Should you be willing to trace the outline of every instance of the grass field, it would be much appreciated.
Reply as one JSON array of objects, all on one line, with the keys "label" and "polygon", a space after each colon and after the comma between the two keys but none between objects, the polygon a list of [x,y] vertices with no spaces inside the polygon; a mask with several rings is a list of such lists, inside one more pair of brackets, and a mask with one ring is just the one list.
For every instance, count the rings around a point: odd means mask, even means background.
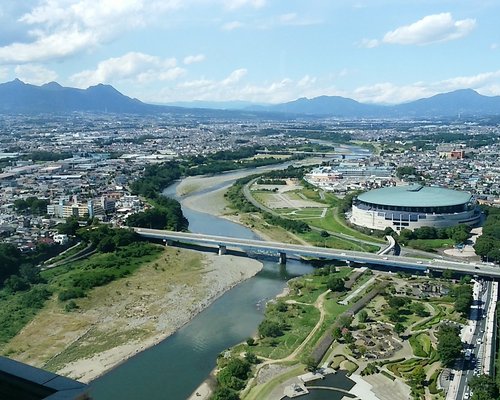
[{"label": "grass field", "polygon": [[298,235],[308,242],[315,246],[320,247],[337,248],[335,249],[353,250],[371,252],[373,253],[378,251],[379,248],[375,246],[345,239],[334,236],[323,237],[320,232],[316,231],[311,231]]},{"label": "grass field", "polygon": [[[76,300],[78,308],[72,312],[65,311],[64,306],[65,302],[58,301],[57,295],[52,296],[26,327],[2,349],[2,354],[7,354],[18,360],[55,371],[67,363],[84,357],[88,357],[132,340],[144,338],[156,334],[154,323],[134,323],[135,319],[147,318],[141,314],[153,316],[161,314],[162,305],[155,300],[157,295],[165,302],[166,285],[182,284],[192,288],[203,280],[202,255],[195,252],[187,252],[177,249],[158,246],[160,252],[153,257],[131,260],[140,266],[124,279],[120,279],[88,291],[87,296]],[[51,284],[63,288],[66,281],[75,273],[74,268],[58,268],[45,273],[51,277]],[[101,258],[96,255],[86,262],[91,262]],[[198,295],[193,291],[192,301],[197,301]]]},{"label": "grass field", "polygon": [[453,247],[455,242],[451,239],[417,239],[408,241],[408,246],[421,250],[426,251],[431,251],[442,248],[449,248]]},{"label": "grass field", "polygon": [[429,357],[433,349],[430,338],[426,333],[419,333],[421,334],[414,335],[410,337],[409,342],[412,348],[414,355],[418,357]]},{"label": "grass field", "polygon": [[372,236],[366,235],[348,226],[343,222],[341,217],[336,214],[336,210],[335,208],[329,209],[325,217],[326,218],[318,219],[303,220],[310,225],[327,231],[331,231],[337,233],[342,233],[359,239],[368,241],[375,242],[385,243],[385,240]]}]

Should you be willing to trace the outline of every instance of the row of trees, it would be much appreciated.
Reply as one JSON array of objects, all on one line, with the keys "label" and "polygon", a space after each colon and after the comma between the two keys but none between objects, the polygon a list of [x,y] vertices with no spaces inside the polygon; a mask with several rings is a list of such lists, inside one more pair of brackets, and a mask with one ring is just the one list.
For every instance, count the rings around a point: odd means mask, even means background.
[{"label": "row of trees", "polygon": [[133,226],[156,229],[185,230],[188,228],[188,221],[183,215],[180,203],[176,200],[161,195],[161,191],[175,181],[181,177],[181,170],[178,164],[174,162],[168,162],[161,164],[151,165],[145,168],[142,178],[138,179],[131,184],[132,193],[144,196],[150,200],[153,206],[151,209],[129,216],[126,222],[128,226]]},{"label": "row of trees", "polygon": [[258,158],[251,158],[257,154],[258,147],[247,147],[229,151],[221,151],[204,156],[193,156],[188,158],[180,164],[183,174],[188,176],[195,175],[214,174],[236,169],[249,168],[253,168],[261,166],[275,164],[283,161],[274,157]]},{"label": "row of trees", "polygon": [[33,196],[25,199],[16,199],[14,202],[14,206],[15,210],[19,213],[23,213],[35,215],[43,215],[47,214],[47,206],[49,203],[49,201],[45,199],[39,199]]},{"label": "row of trees", "polygon": [[143,196],[152,199],[156,198],[162,190],[181,177],[181,171],[179,165],[175,162],[167,162],[160,164],[153,164],[146,167],[142,175],[142,177],[132,182],[130,186],[131,192],[134,194]]},{"label": "row of trees", "polygon": [[500,209],[491,207],[485,207],[484,211],[487,215],[487,217],[483,227],[483,232],[481,236],[479,236],[474,247],[477,254],[489,261],[500,263]]},{"label": "row of trees", "polygon": [[440,360],[445,367],[452,367],[456,359],[461,356],[462,347],[462,343],[460,337],[460,331],[458,327],[454,325],[442,324],[437,332],[438,343],[437,346],[437,352]]},{"label": "row of trees", "polygon": [[271,225],[279,226],[289,231],[296,233],[303,233],[308,232],[311,230],[310,226],[306,223],[302,221],[289,219],[278,216],[273,215],[269,213],[264,213],[264,220]]},{"label": "row of trees", "polygon": [[450,294],[454,299],[454,309],[465,317],[468,316],[473,300],[473,291],[471,285],[467,284],[461,284],[451,288]]},{"label": "row of trees", "polygon": [[446,228],[438,228],[425,226],[414,230],[402,229],[399,235],[399,242],[406,245],[410,240],[421,239],[452,239],[456,244],[465,242],[468,238],[470,233],[471,227],[464,224],[460,224],[458,225]]}]

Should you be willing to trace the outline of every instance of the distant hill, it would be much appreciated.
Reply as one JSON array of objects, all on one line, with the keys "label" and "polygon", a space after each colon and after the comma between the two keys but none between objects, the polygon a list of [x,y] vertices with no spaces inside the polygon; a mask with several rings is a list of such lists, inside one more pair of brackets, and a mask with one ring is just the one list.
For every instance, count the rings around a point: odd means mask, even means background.
[{"label": "distant hill", "polygon": [[437,95],[403,104],[388,106],[361,103],[351,99],[337,96],[321,96],[310,99],[302,98],[290,102],[263,107],[252,107],[251,110],[281,112],[288,113],[351,118],[390,118],[413,117],[447,117],[460,115],[465,116],[485,116],[500,115],[500,96],[490,97],[481,95],[470,88]]},{"label": "distant hill", "polygon": [[445,93],[407,103],[394,106],[396,113],[400,115],[411,116],[456,116],[460,114],[466,116],[475,116],[500,115],[500,96],[491,97],[482,95],[471,89],[463,89]]},{"label": "distant hill", "polygon": [[17,79],[0,85],[0,113],[19,113],[60,112],[85,111],[119,113],[148,113],[160,111],[160,107],[143,103],[138,100],[125,96],[109,85],[100,84],[84,90],[74,88],[64,87],[55,82],[48,83],[41,86],[26,84]]},{"label": "distant hill", "polygon": [[24,83],[16,79],[10,82],[0,84],[0,113],[63,113],[76,111],[143,114],[164,113],[172,113],[199,117],[254,118],[280,119],[301,116],[311,116],[351,118],[394,118],[417,117],[431,118],[464,116],[462,117],[500,116],[500,96],[488,97],[469,89],[440,94],[427,98],[393,106],[360,103],[352,99],[336,96],[321,96],[310,99],[302,98],[285,103],[272,105],[257,105],[239,101],[231,102],[204,102],[198,101],[168,105],[158,105],[148,104],[124,95],[111,86],[100,84],[84,89],[64,87],[56,82],[52,82],[39,86]]}]

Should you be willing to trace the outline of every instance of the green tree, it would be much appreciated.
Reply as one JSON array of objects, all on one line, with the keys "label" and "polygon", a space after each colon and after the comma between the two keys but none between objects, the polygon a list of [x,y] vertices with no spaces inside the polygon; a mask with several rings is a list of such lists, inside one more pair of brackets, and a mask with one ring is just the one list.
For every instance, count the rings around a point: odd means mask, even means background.
[{"label": "green tree", "polygon": [[115,243],[112,238],[112,237],[107,236],[102,239],[97,245],[97,250],[101,252],[106,253],[112,252],[114,251],[116,247]]},{"label": "green tree", "polygon": [[77,218],[73,217],[71,217],[67,219],[65,223],[57,225],[58,232],[61,234],[64,234],[72,236],[75,235],[80,226]]},{"label": "green tree", "polygon": [[417,365],[409,376],[409,381],[411,386],[418,388],[420,388],[424,385],[426,377],[425,371],[421,365]]},{"label": "green tree", "polygon": [[469,385],[473,393],[472,400],[484,400],[497,399],[499,394],[498,389],[493,378],[487,375],[480,375],[476,376],[469,380]]},{"label": "green tree", "polygon": [[258,329],[259,335],[262,337],[277,337],[282,335],[282,331],[281,324],[275,321],[274,321],[267,319],[265,319],[259,324]]},{"label": "green tree", "polygon": [[390,307],[395,309],[399,309],[405,306],[407,302],[407,300],[406,299],[402,297],[393,296],[389,298],[388,303]]},{"label": "green tree", "polygon": [[366,310],[361,310],[358,314],[358,318],[359,322],[364,323],[368,320],[368,314]]},{"label": "green tree", "polygon": [[17,275],[11,275],[10,277],[5,280],[4,285],[6,289],[12,292],[24,291],[30,288],[30,286],[28,282],[24,279]]},{"label": "green tree", "polygon": [[233,390],[226,387],[218,387],[214,392],[211,398],[211,400],[238,400],[240,399],[237,393]]},{"label": "green tree", "polygon": [[431,314],[429,312],[422,303],[418,302],[412,302],[412,303],[409,308],[410,308],[411,312],[416,315],[422,317],[427,317]]},{"label": "green tree", "polygon": [[451,367],[456,359],[461,355],[462,343],[459,334],[459,330],[455,326],[449,325],[441,325],[441,326],[437,334],[438,339],[437,350],[438,355],[443,365],[447,367]]},{"label": "green tree", "polygon": [[338,340],[342,337],[341,328],[337,326],[338,327],[334,327],[332,331],[332,336],[334,340]]},{"label": "green tree", "polygon": [[394,331],[399,335],[401,335],[405,330],[405,329],[404,325],[399,322],[394,325]]},{"label": "green tree", "polygon": [[311,356],[308,356],[304,358],[302,362],[305,364],[306,368],[306,370],[312,372],[316,370],[317,368],[317,363],[315,359]]},{"label": "green tree", "polygon": [[443,279],[447,279],[448,280],[452,279],[453,273],[453,271],[449,269],[445,269],[447,270],[443,271],[442,275]]},{"label": "green tree", "polygon": [[11,244],[4,243],[0,243],[0,284],[4,282],[10,275],[14,275],[19,273],[19,266],[21,262],[22,257],[20,251],[16,247]]},{"label": "green tree", "polygon": [[333,276],[334,277],[329,278],[328,282],[327,283],[327,288],[334,292],[340,292],[345,290],[345,287],[344,282],[341,278]]}]

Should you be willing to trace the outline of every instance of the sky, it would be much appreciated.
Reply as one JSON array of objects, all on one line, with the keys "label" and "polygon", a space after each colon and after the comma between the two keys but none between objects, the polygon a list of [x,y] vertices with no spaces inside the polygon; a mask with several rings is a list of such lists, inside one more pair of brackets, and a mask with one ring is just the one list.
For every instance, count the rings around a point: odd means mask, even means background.
[{"label": "sky", "polygon": [[459,89],[472,88],[485,95],[500,95],[500,0],[122,0],[1,0],[0,5],[0,83],[17,79],[36,85],[56,81],[64,86],[84,88],[101,83],[110,84],[123,93],[146,102],[163,103],[198,100],[209,101],[241,100],[262,103],[276,103],[325,95],[345,96],[366,103],[396,104]]}]

